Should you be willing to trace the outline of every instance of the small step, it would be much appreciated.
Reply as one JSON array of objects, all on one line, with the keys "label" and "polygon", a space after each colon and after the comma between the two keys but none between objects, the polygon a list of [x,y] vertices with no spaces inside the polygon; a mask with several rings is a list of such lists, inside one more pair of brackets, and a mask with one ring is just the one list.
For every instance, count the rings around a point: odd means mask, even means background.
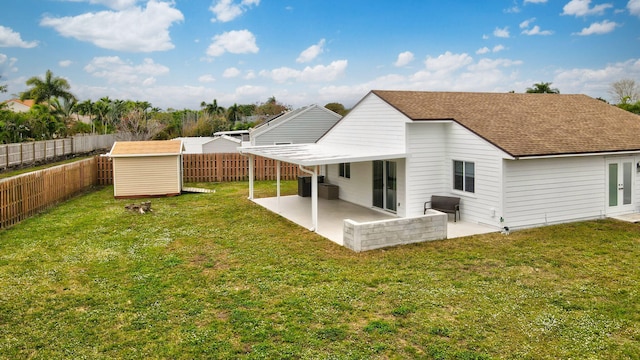
[{"label": "small step", "polygon": [[216,192],[215,189],[210,189],[191,187],[183,187],[182,190],[183,193],[214,193]]}]

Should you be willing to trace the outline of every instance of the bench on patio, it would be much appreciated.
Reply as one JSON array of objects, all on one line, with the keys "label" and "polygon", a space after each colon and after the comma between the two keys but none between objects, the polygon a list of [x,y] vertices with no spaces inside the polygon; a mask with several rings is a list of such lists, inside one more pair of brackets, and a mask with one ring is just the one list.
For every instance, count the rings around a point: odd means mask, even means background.
[{"label": "bench on patio", "polygon": [[458,217],[460,217],[460,211],[459,207],[460,203],[460,198],[458,197],[432,195],[431,200],[424,203],[424,215],[428,209],[432,209],[446,213],[454,214],[454,222],[456,222]]}]

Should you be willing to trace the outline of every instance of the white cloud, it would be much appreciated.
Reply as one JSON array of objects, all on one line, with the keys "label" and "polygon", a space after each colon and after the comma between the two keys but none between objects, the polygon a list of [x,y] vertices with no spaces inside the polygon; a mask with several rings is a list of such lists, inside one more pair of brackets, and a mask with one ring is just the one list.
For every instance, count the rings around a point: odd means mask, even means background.
[{"label": "white cloud", "polygon": [[234,67],[232,67],[225,69],[225,71],[223,73],[223,77],[226,78],[234,78],[240,75],[241,71],[238,69]]},{"label": "white cloud", "polygon": [[503,10],[504,13],[520,13],[521,11],[520,7],[516,4],[509,8]]},{"label": "white cloud", "polygon": [[629,0],[629,1],[627,4],[627,9],[629,10],[630,14],[640,17],[640,0]]},{"label": "white cloud", "polygon": [[265,70],[260,71],[260,75],[266,77],[270,78],[279,83],[283,83],[291,79],[303,82],[326,82],[335,80],[344,73],[348,65],[348,60],[337,60],[326,66],[324,65],[319,65],[312,67],[308,66],[301,70],[294,69],[286,67],[277,68],[269,71]]},{"label": "white cloud", "polygon": [[59,63],[58,63],[60,67],[70,67],[68,66],[72,65],[73,61],[71,60],[61,60],[63,61],[59,61]]},{"label": "white cloud", "polygon": [[596,15],[602,15],[606,9],[614,7],[609,3],[601,4],[590,7],[591,0],[572,0],[564,6],[562,15],[567,15],[579,17],[581,16]]},{"label": "white cloud", "polygon": [[530,18],[520,23],[519,26],[521,29],[525,29],[529,27],[531,23],[532,23],[537,19],[535,18]]},{"label": "white cloud", "polygon": [[169,50],[175,48],[170,38],[168,29],[173,23],[184,20],[183,14],[175,8],[173,3],[164,2],[156,0],[149,0],[144,9],[137,7],[130,7],[121,11],[107,11],[57,18],[46,16],[41,20],[40,25],[53,28],[65,37],[70,37],[82,41],[90,42],[99,47],[113,50],[135,52],[148,52]]},{"label": "white cloud", "polygon": [[244,77],[245,80],[250,80],[255,79],[257,75],[255,73],[253,70],[249,70]]},{"label": "white cloud", "polygon": [[411,51],[406,51],[399,54],[397,59],[395,63],[393,64],[397,67],[403,67],[407,65],[413,61],[414,59],[414,55]]},{"label": "white cloud", "polygon": [[486,71],[501,68],[505,68],[522,65],[524,63],[520,60],[500,59],[491,59],[483,58],[476,63],[468,66],[467,69],[472,72]]},{"label": "white cloud", "polygon": [[117,10],[121,10],[132,7],[139,1],[137,0],[66,0],[72,2],[87,2],[91,4],[96,4],[101,5]]},{"label": "white cloud", "polygon": [[476,54],[481,55],[493,52],[494,53],[500,52],[501,51],[505,49],[506,48],[502,45],[500,44],[495,46],[494,45],[493,49],[489,49],[488,47],[484,47],[477,50],[476,53]]},{"label": "white cloud", "polygon": [[198,81],[201,83],[211,83],[216,81],[215,77],[213,75],[209,74],[205,74],[198,77]]},{"label": "white cloud", "polygon": [[210,20],[213,22],[219,21],[222,22],[228,22],[236,18],[241,15],[251,7],[259,5],[260,0],[243,0],[239,2],[235,2],[234,0],[218,0],[214,5],[210,6],[209,10],[216,16]]},{"label": "white cloud", "polygon": [[505,38],[509,38],[510,36],[509,32],[508,27],[503,27],[505,28],[496,28],[493,33],[494,36],[496,37]]},{"label": "white cloud", "polygon": [[22,40],[20,33],[15,32],[13,29],[0,25],[0,47],[9,47],[32,48],[38,46],[38,41],[31,41],[29,42]]},{"label": "white cloud", "polygon": [[586,68],[578,68],[559,70],[556,74],[553,80],[554,86],[559,88],[564,93],[581,93],[596,97],[606,97],[611,84],[616,81],[627,78],[635,79],[640,78],[640,59],[631,59],[626,61],[608,64],[602,68],[596,68],[592,69]]},{"label": "white cloud", "polygon": [[138,65],[134,65],[121,59],[119,56],[112,56],[108,57],[94,57],[89,64],[84,67],[84,70],[95,77],[104,78],[110,83],[135,84],[153,84],[155,81],[155,77],[169,73],[169,68],[165,66],[155,63],[152,59],[148,58],[144,59],[142,64]]},{"label": "white cloud", "polygon": [[0,53],[0,66],[4,65],[8,66],[11,72],[17,72],[18,68],[14,66],[18,59],[14,58],[9,58],[7,55]]},{"label": "white cloud", "polygon": [[317,44],[311,46],[303,51],[296,60],[296,62],[301,63],[306,63],[311,61],[315,59],[319,55],[323,52],[323,48],[325,44],[325,39],[321,39]]},{"label": "white cloud", "polygon": [[435,58],[428,56],[425,62],[425,66],[427,71],[445,72],[451,72],[456,70],[473,62],[472,57],[465,53],[459,54],[454,54],[448,51],[443,54]]},{"label": "white cloud", "polygon": [[592,23],[588,28],[583,28],[581,32],[577,33],[574,33],[574,35],[584,36],[606,34],[612,32],[616,27],[621,26],[613,21],[605,20],[601,22]]},{"label": "white cloud", "polygon": [[536,25],[532,28],[523,30],[522,33],[523,34],[531,36],[536,35],[542,35],[544,36],[553,34],[553,31],[547,30],[541,30],[539,26],[537,25]]},{"label": "white cloud", "polygon": [[215,57],[220,56],[227,52],[235,54],[257,53],[259,49],[256,44],[255,36],[249,30],[239,30],[235,31],[230,31],[216,36],[212,39],[213,41],[206,52],[208,56]]}]

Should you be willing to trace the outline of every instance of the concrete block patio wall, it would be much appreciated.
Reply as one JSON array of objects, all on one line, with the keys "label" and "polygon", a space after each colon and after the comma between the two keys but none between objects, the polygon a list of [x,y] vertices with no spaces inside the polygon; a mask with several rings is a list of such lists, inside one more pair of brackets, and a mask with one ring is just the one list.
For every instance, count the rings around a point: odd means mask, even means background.
[{"label": "concrete block patio wall", "polygon": [[344,246],[354,251],[359,252],[399,245],[435,240],[447,239],[447,214],[433,210],[428,210],[425,215],[413,218],[405,218],[359,223],[349,219],[344,220],[343,241]]}]

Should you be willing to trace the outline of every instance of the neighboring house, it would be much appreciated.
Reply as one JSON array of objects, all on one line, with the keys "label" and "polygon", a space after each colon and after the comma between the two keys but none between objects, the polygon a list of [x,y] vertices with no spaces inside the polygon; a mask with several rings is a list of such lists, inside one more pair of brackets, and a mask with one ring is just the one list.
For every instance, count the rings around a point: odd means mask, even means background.
[{"label": "neighboring house", "polygon": [[291,111],[283,113],[265,122],[250,130],[250,144],[254,146],[257,145],[272,145],[291,144],[314,143],[342,118],[342,116],[328,109],[314,104]]},{"label": "neighboring house", "polygon": [[258,155],[300,165],[315,176],[322,166],[326,181],[339,186],[339,198],[362,206],[376,208],[395,214],[400,218],[422,217],[425,202],[434,194],[461,197],[461,217],[463,221],[489,225],[499,229],[505,226],[520,228],[584,220],[637,212],[640,206],[640,116],[584,95],[391,91],[371,91],[335,126],[315,144],[244,148],[242,152],[251,156]]},{"label": "neighboring house", "polygon": [[222,136],[217,136],[208,142],[202,145],[202,153],[236,153],[239,151],[236,149],[242,145],[242,140],[239,138],[233,137],[226,135],[220,135]]},{"label": "neighboring house", "polygon": [[35,103],[35,101],[30,99],[24,100],[14,99],[10,99],[5,102],[5,104],[8,110],[15,112],[20,113],[28,112]]},{"label": "neighboring house", "polygon": [[225,135],[235,138],[239,139],[243,142],[249,142],[250,137],[249,136],[249,130],[232,130],[230,131],[222,131],[216,132],[214,133],[214,137]]},{"label": "neighboring house", "polygon": [[203,152],[202,148],[204,144],[209,142],[215,138],[212,137],[178,137],[173,140],[178,140],[182,141],[184,148],[183,154],[202,154]]},{"label": "neighboring house", "polygon": [[176,138],[176,140],[182,140],[185,149],[184,152],[186,154],[223,153],[238,153],[237,148],[242,145],[242,140],[239,138],[226,135],[220,135],[222,136],[206,137],[186,137]]},{"label": "neighboring house", "polygon": [[114,198],[131,198],[180,195],[182,189],[182,156],[183,146],[181,140],[166,140],[162,141],[121,141],[115,142],[108,156],[113,160],[113,172]]},{"label": "neighboring house", "polygon": [[[23,100],[15,99],[11,99],[4,102],[8,110],[18,113],[24,113],[29,111],[35,104],[35,100],[29,99]],[[71,114],[71,119],[74,121],[86,123],[91,125],[91,117],[86,115],[80,115],[76,113]]]}]

